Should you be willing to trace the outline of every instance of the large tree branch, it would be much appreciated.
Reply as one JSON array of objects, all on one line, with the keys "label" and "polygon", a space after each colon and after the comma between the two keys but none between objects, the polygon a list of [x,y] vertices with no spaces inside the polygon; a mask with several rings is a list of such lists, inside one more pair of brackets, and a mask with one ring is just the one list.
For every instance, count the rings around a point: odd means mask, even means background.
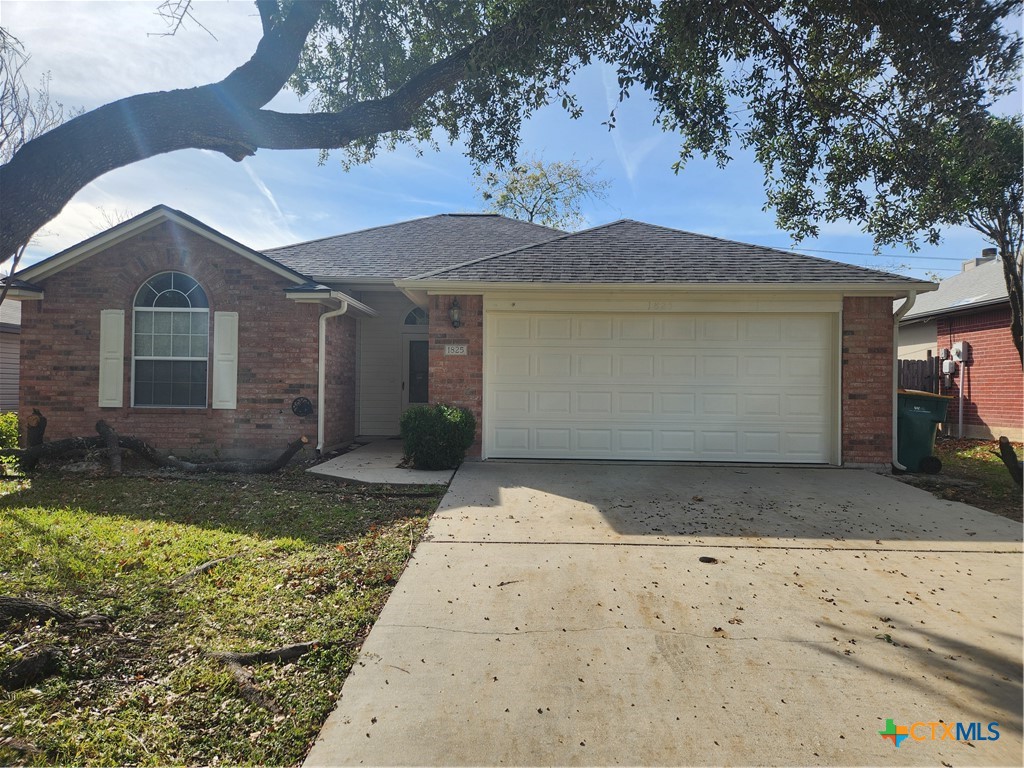
[{"label": "large tree branch", "polygon": [[0,171],[0,209],[5,213],[0,221],[0,264],[8,260],[43,225],[58,214],[79,189],[109,171],[155,155],[191,147],[219,151],[238,161],[257,149],[246,129],[246,114],[268,103],[281,89],[297,66],[305,40],[318,19],[323,0],[295,3],[283,21],[271,27],[261,39],[252,58],[219,82],[197,88],[137,95],[104,106],[69,121],[25,144]]},{"label": "large tree branch", "polygon": [[387,97],[354,104],[336,113],[289,114],[258,109],[278,92],[296,66],[304,41],[316,22],[320,2],[294,4],[287,18],[276,26],[261,41],[253,58],[220,82],[196,88],[136,95],[101,107],[64,124],[24,146],[7,165],[0,166],[0,210],[6,211],[0,222],[0,264],[9,259],[34,232],[58,214],[78,190],[109,171],[159,154],[190,148],[213,150],[239,161],[260,149],[330,149],[342,147],[361,137],[408,129],[417,110],[435,94],[451,88],[467,76],[467,66],[480,47],[494,44],[495,36],[485,36],[420,71]]}]

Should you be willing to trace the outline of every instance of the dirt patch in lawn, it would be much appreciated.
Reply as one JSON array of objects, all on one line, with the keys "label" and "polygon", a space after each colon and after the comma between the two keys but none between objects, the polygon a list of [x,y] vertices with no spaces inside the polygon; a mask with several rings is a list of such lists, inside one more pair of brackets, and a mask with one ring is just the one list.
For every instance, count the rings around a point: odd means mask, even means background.
[{"label": "dirt patch in lawn", "polygon": [[[918,474],[896,475],[898,479],[931,492],[941,498],[962,502],[1017,521],[1022,521],[1022,488],[1015,484],[998,455],[998,441],[993,441],[947,438],[939,438],[936,443],[935,454],[942,462],[942,471],[936,475]],[[1022,443],[1012,443],[1019,458],[1022,453]]]}]

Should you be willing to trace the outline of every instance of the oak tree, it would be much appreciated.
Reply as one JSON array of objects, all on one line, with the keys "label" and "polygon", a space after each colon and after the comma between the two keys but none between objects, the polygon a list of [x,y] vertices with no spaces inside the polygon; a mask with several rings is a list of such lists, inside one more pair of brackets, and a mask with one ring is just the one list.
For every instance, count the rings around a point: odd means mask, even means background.
[{"label": "oak tree", "polygon": [[[87,112],[26,143],[0,170],[0,259],[7,259],[66,204],[79,189],[110,170],[165,152],[191,148],[214,150],[240,162],[260,149],[340,149],[345,162],[364,162],[399,142],[430,142],[441,136],[463,142],[470,157],[480,163],[515,161],[521,123],[546,103],[560,103],[572,118],[582,113],[572,90],[572,75],[595,61],[614,67],[622,100],[639,89],[651,96],[657,122],[680,137],[680,165],[697,153],[726,163],[734,146],[750,147],[764,169],[767,203],[776,209],[779,223],[798,237],[815,234],[818,222],[845,218],[872,229],[879,205],[898,190],[905,169],[899,158],[926,143],[939,125],[955,125],[964,136],[982,130],[988,103],[1014,87],[1022,42],[1008,20],[1020,10],[1017,0],[661,0],[479,0],[321,0],[306,2],[256,0],[264,31],[253,57],[219,82],[174,91],[134,95]],[[312,110],[305,114],[279,113],[264,107],[285,85],[311,97]]]},{"label": "oak tree", "polygon": [[581,208],[584,201],[605,199],[610,183],[598,176],[596,166],[591,162],[582,162],[575,160],[547,162],[530,154],[511,165],[488,168],[481,173],[477,185],[478,190],[487,206],[488,211],[527,221],[565,230],[579,229],[586,222]]}]

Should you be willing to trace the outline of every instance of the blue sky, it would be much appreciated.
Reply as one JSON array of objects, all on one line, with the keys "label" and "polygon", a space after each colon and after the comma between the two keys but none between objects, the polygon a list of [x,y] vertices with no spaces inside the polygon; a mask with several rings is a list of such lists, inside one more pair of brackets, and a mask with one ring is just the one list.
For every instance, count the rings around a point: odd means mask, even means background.
[{"label": "blue sky", "polygon": [[[345,172],[335,158],[320,167],[316,151],[284,152],[263,150],[240,164],[208,151],[190,150],[159,156],[107,174],[80,192],[28,250],[26,264],[56,252],[106,228],[103,211],[139,213],[159,203],[178,208],[253,248],[265,248],[438,213],[482,210],[483,204],[474,186],[472,168],[457,147],[442,146],[441,151],[404,149],[380,155],[371,165]],[[599,164],[599,175],[612,182],[607,200],[587,204],[584,212],[591,226],[624,217],[785,249],[792,239],[775,226],[773,212],[763,210],[762,172],[748,154],[737,153],[725,171],[706,161],[694,160],[678,176],[670,169],[677,156],[678,139],[652,125],[653,112],[643,98],[633,98],[618,111],[618,126],[613,132],[601,125],[616,92],[612,71],[592,66],[575,83],[586,113],[579,121],[570,120],[560,109],[550,108],[537,115],[524,129],[522,148],[550,161],[574,158]],[[216,38],[193,26],[172,37],[158,35],[165,27],[155,12],[158,2],[62,2],[2,0],[0,23],[23,42],[31,57],[28,80],[32,83],[49,71],[51,95],[66,105],[91,108],[135,93],[198,85],[219,79],[251,56],[260,35],[260,22],[249,0],[198,2],[195,13]],[[931,271],[945,277],[959,271],[959,261],[978,255],[987,244],[980,235],[966,228],[947,229],[943,244],[911,253],[901,249],[884,249],[882,257],[872,256],[872,240],[851,223],[822,224],[820,238],[798,244],[801,252],[922,277]],[[270,106],[286,112],[306,109],[293,94],[285,92]],[[1019,109],[1020,92],[1000,105],[1003,112]]]}]

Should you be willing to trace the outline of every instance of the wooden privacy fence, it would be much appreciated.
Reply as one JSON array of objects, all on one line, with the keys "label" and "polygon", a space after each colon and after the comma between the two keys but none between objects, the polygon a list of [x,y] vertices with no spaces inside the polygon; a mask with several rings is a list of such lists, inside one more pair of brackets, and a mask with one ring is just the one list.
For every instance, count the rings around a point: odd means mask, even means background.
[{"label": "wooden privacy fence", "polygon": [[938,394],[939,386],[940,359],[929,354],[928,358],[923,360],[919,359],[899,359],[899,387],[903,389],[919,390]]}]

